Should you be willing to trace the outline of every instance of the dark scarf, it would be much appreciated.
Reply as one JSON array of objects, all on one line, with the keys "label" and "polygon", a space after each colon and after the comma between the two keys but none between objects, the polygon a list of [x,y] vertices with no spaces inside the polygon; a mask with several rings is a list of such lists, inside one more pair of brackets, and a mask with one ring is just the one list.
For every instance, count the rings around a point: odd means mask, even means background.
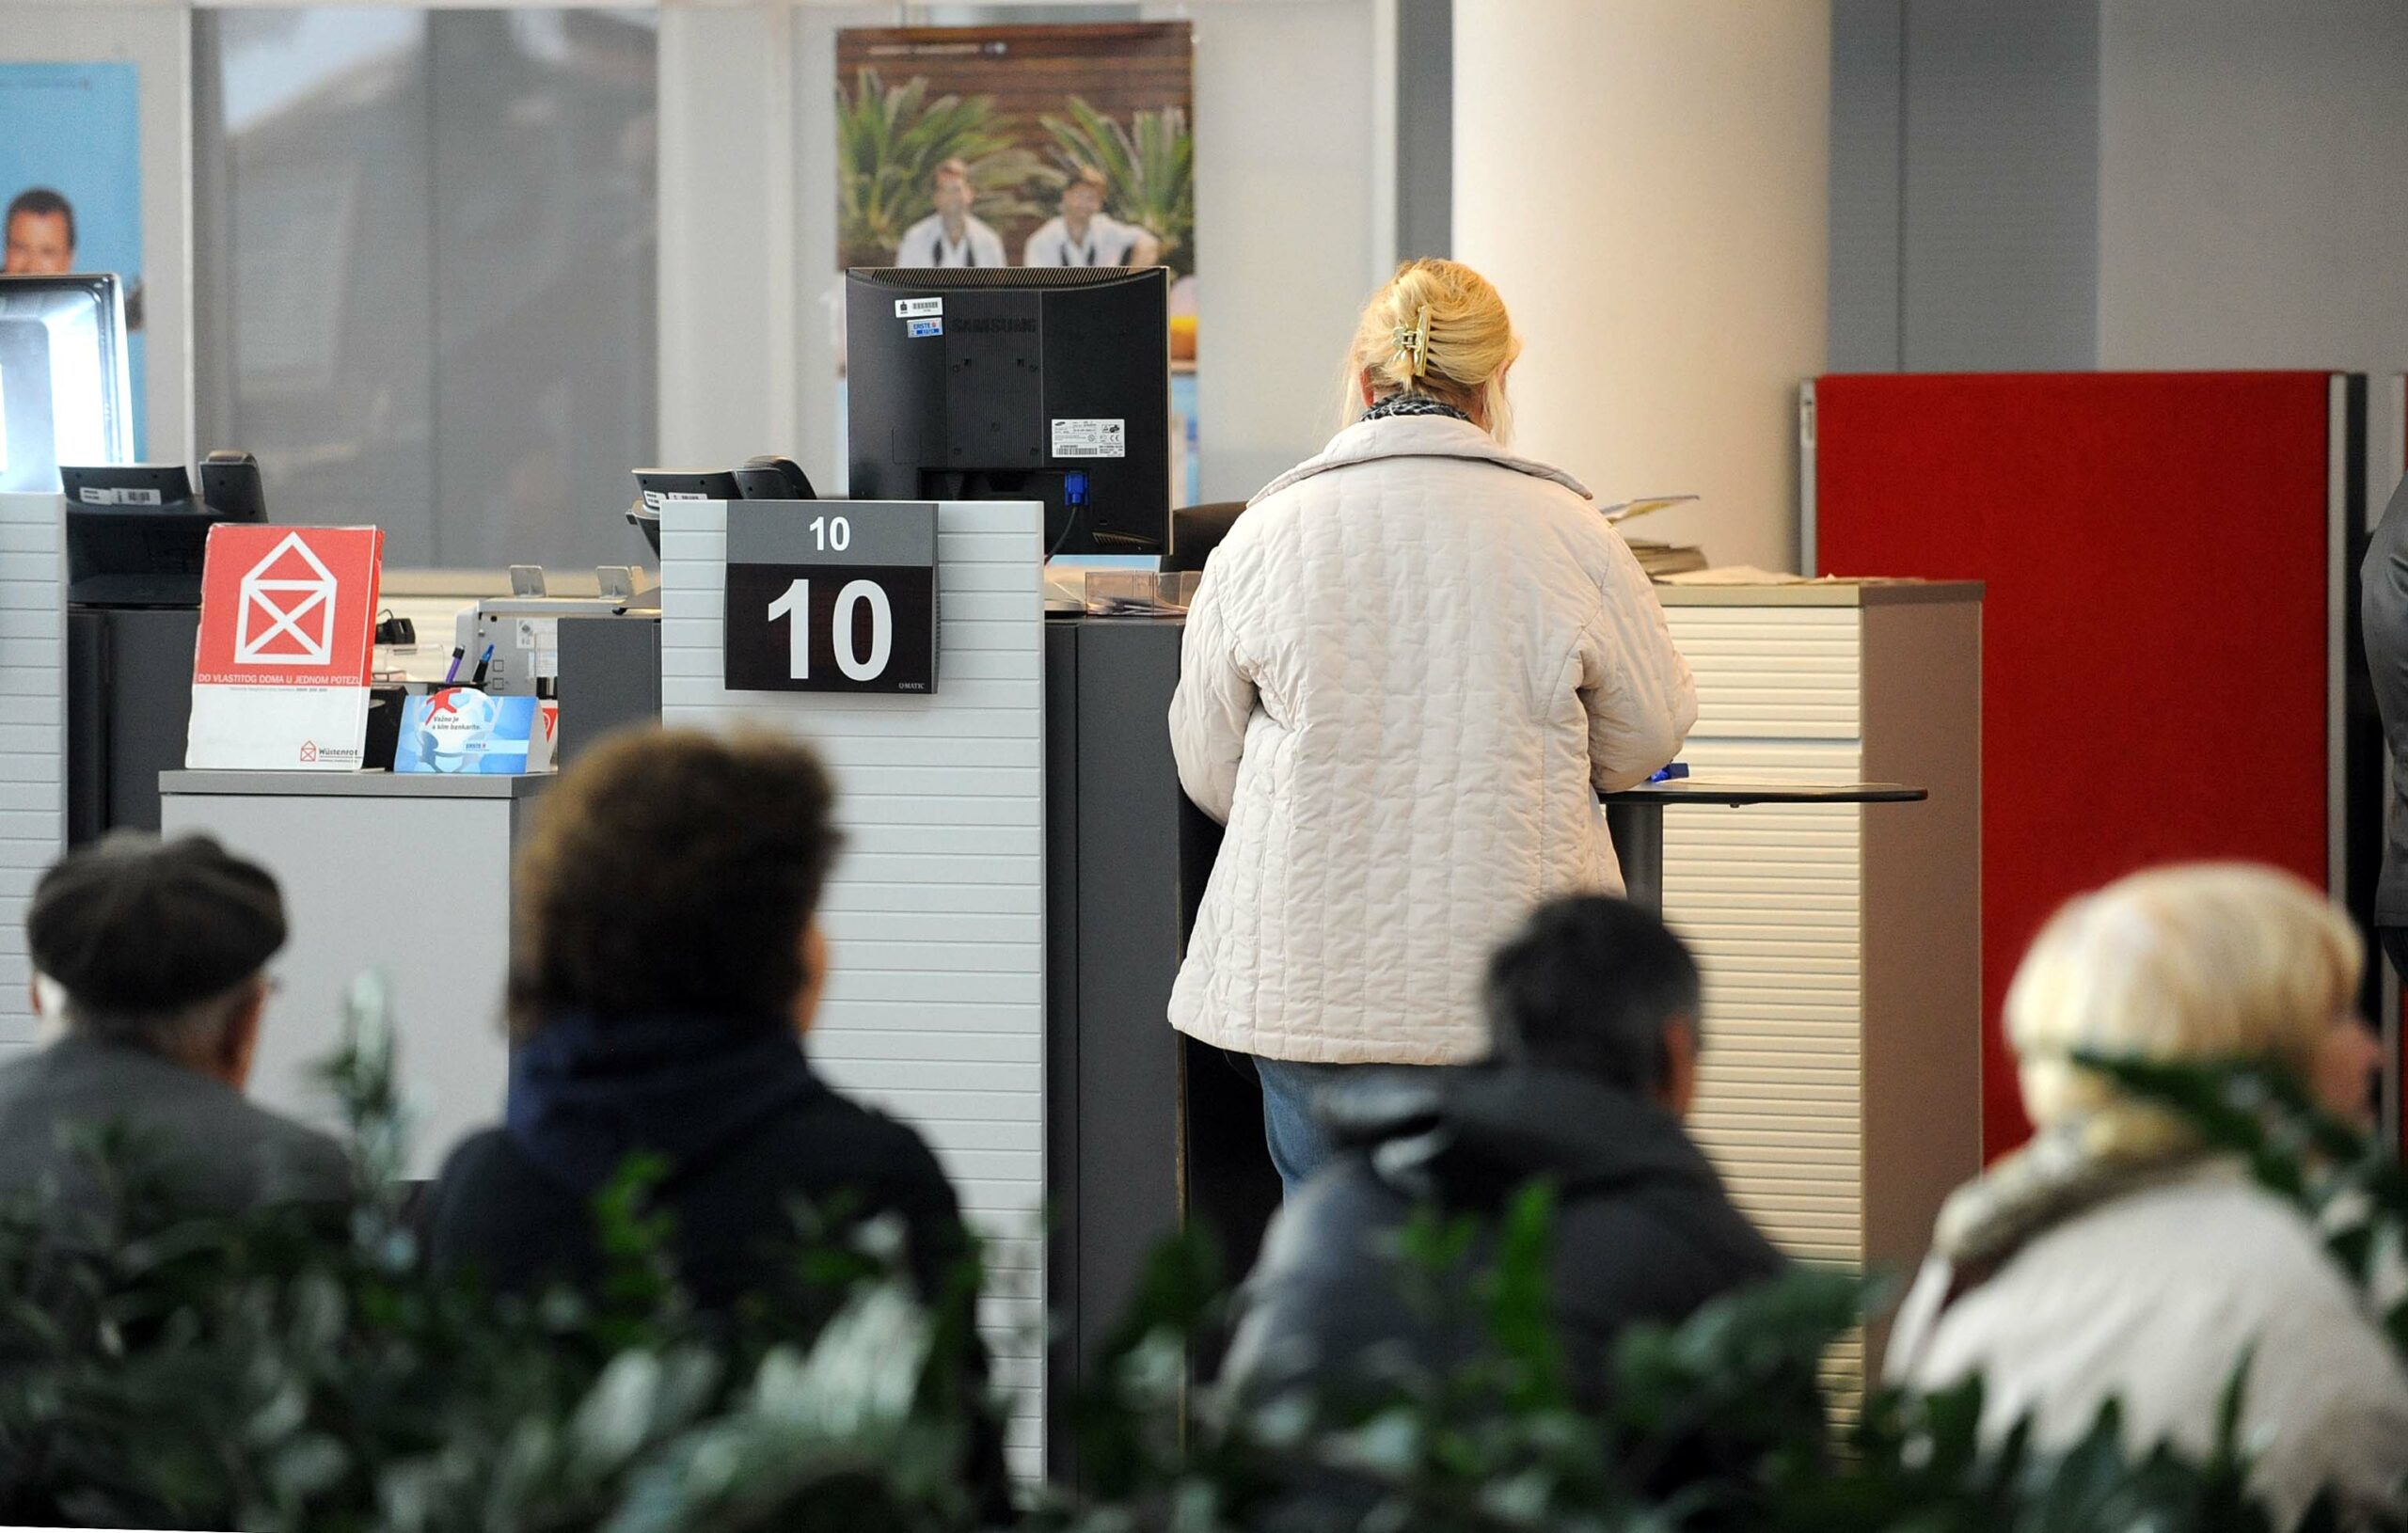
[{"label": "dark scarf", "polygon": [[814,1076],[791,1024],[781,1020],[744,1021],[692,1016],[603,1019],[570,1013],[551,1019],[515,1051],[505,1120],[512,1140],[546,1175],[585,1196],[600,1189],[632,1152],[654,1151],[670,1160],[672,1179],[711,1159],[767,1117],[826,1089]]},{"label": "dark scarf", "polygon": [[1392,395],[1370,406],[1358,419],[1364,421],[1402,417],[1440,416],[1469,423],[1471,419],[1465,412],[1433,397],[1423,394],[1405,392]]}]

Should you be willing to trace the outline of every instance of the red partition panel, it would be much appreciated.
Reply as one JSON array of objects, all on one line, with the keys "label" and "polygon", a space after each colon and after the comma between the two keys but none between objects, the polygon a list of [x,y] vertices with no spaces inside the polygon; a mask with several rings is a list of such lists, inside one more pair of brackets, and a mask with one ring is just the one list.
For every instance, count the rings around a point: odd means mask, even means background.
[{"label": "red partition panel", "polygon": [[1979,579],[1987,583],[1983,638],[1984,1150],[1995,1157],[2029,1134],[1998,1019],[2007,982],[2036,927],[2064,898],[2144,865],[2182,859],[2246,857],[2326,883],[2328,376],[2322,373],[2076,374],[1830,376],[1816,383],[1817,573]]}]

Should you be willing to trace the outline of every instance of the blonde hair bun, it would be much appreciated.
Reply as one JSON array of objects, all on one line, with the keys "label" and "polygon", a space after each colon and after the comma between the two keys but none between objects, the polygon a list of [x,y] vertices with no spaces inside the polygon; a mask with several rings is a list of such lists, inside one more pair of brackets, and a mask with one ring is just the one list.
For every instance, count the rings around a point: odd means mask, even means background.
[{"label": "blonde hair bun", "polygon": [[1347,419],[1361,413],[1360,380],[1367,378],[1375,401],[1408,392],[1426,394],[1465,411],[1502,441],[1510,432],[1510,412],[1504,390],[1504,374],[1521,350],[1507,309],[1494,285],[1469,266],[1446,259],[1406,261],[1364,308],[1349,355],[1346,383]]}]

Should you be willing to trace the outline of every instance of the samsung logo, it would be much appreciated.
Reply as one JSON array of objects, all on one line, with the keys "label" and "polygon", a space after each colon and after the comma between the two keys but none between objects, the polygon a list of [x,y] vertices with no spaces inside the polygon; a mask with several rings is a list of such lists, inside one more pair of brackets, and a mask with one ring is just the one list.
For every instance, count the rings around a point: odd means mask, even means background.
[{"label": "samsung logo", "polygon": [[1038,327],[1037,319],[1006,317],[992,318],[957,318],[952,322],[955,333],[999,334],[1034,334]]}]

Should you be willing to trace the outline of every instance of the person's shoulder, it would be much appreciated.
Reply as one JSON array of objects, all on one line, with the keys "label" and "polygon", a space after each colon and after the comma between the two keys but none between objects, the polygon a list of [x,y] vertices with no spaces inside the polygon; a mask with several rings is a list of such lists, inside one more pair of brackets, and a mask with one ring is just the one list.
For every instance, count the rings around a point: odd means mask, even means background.
[{"label": "person's shoulder", "polygon": [[354,1188],[352,1156],[341,1141],[333,1135],[239,1097],[235,1098],[248,1130],[263,1196],[275,1201],[336,1202],[347,1197]]},{"label": "person's shoulder", "polygon": [[463,1193],[474,1196],[488,1191],[497,1182],[533,1174],[533,1168],[517,1149],[506,1129],[498,1126],[468,1132],[448,1151],[434,1181],[430,1193],[438,1208]]},{"label": "person's shoulder", "polygon": [[1484,491],[1513,509],[1516,518],[1544,529],[1578,548],[1586,559],[1603,559],[1626,546],[1618,529],[1599,511],[1596,501],[1546,472],[1534,472],[1515,466],[1518,460],[1482,464],[1488,471],[1480,481]]},{"label": "person's shoulder", "polygon": [[2180,1292],[2194,1306],[2217,1295],[2237,1315],[2349,1304],[2347,1278],[2330,1256],[2313,1223],[2294,1205],[2258,1187],[2239,1167],[2216,1166],[2155,1186],[2131,1191],[2084,1210],[2032,1238],[1983,1286],[2002,1304],[2036,1300],[2052,1307],[2072,1296],[2114,1290],[2119,1301],[2146,1306],[2146,1294]]},{"label": "person's shoulder", "polygon": [[341,1141],[331,1133],[239,1096],[235,1098],[257,1136],[261,1142],[292,1153],[322,1161],[328,1157],[347,1162],[347,1154]]},{"label": "person's shoulder", "polygon": [[1568,1268],[1585,1282],[1617,1295],[1617,1304],[1635,1312],[1676,1319],[1716,1295],[1782,1275],[1787,1265],[1778,1251],[1717,1184],[1683,1181],[1660,1183],[1636,1193],[1624,1188],[1567,1197],[1560,1217],[1559,1244]]},{"label": "person's shoulder", "polygon": [[0,1064],[0,1107],[39,1092],[43,1082],[54,1067],[49,1048],[39,1048]]},{"label": "person's shoulder", "polygon": [[911,1190],[924,1193],[941,1188],[950,1200],[950,1186],[936,1157],[917,1130],[832,1089],[823,1089],[765,1123],[759,1141],[746,1151],[760,1163],[787,1166],[799,1180],[833,1183],[849,1182],[872,1191]]},{"label": "person's shoulder", "polygon": [[2258,1186],[2239,1167],[2216,1166],[2130,1192],[2087,1209],[2035,1241],[2034,1244],[2172,1242],[2174,1248],[2209,1247],[2255,1259],[2288,1261],[2321,1250],[2313,1224],[2295,1205]]},{"label": "person's shoulder", "polygon": [[547,1180],[518,1148],[506,1128],[495,1127],[469,1132],[449,1151],[426,1193],[422,1216],[438,1260],[449,1260],[466,1251],[483,1249],[497,1226],[510,1226],[514,1239],[526,1239],[529,1211],[540,1208],[578,1208],[574,1196]]}]

